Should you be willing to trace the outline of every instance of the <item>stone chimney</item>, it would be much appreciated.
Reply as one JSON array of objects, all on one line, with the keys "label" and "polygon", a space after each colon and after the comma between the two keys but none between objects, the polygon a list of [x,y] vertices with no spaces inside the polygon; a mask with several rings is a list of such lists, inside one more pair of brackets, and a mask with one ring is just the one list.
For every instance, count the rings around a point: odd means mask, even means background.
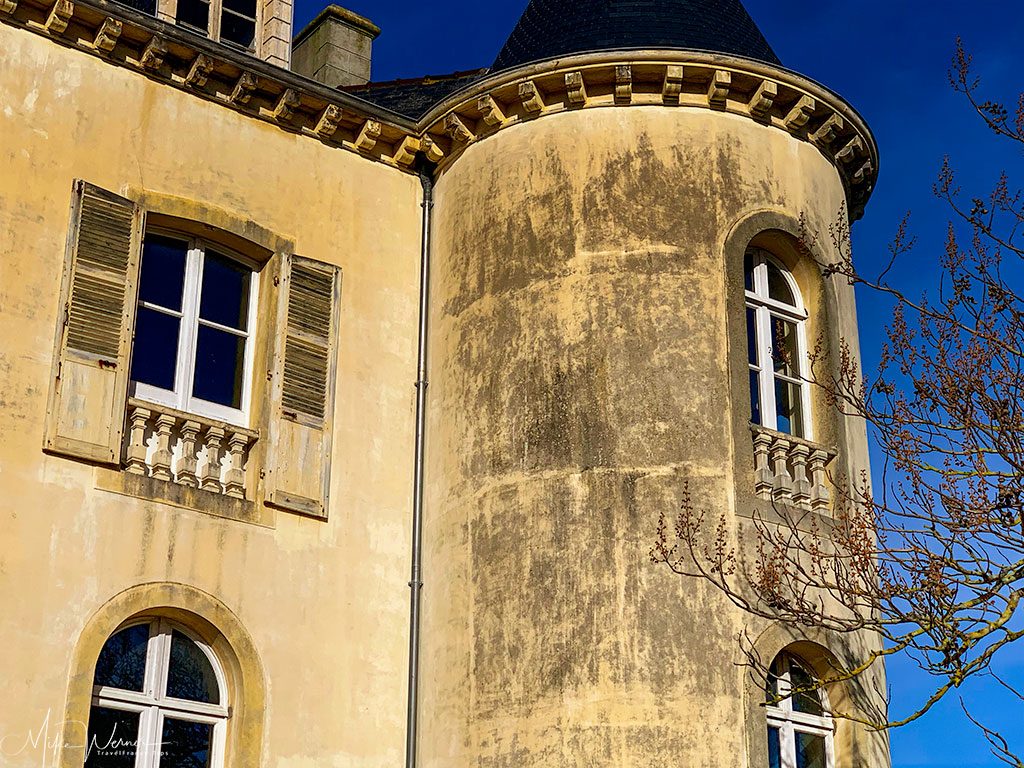
[{"label": "stone chimney", "polygon": [[336,5],[329,5],[293,39],[292,68],[294,72],[311,78],[331,87],[362,85],[370,81],[372,41],[380,34],[380,29],[369,20],[349,10]]}]

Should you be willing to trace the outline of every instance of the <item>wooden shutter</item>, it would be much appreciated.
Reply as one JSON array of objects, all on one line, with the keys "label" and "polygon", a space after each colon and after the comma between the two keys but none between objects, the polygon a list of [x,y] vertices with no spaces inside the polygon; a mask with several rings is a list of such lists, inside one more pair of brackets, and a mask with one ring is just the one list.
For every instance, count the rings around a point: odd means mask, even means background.
[{"label": "wooden shutter", "polygon": [[67,241],[55,351],[54,373],[48,406],[45,445],[46,451],[107,464],[119,465],[127,394],[132,329],[134,321],[143,221],[141,209],[131,201],[82,181],[74,182],[70,229]]},{"label": "wooden shutter", "polygon": [[268,503],[288,510],[322,518],[327,518],[334,400],[336,384],[336,354],[340,303],[341,273],[339,268],[297,256],[289,256],[283,262],[279,310],[278,337],[276,341],[276,370],[268,452]]}]

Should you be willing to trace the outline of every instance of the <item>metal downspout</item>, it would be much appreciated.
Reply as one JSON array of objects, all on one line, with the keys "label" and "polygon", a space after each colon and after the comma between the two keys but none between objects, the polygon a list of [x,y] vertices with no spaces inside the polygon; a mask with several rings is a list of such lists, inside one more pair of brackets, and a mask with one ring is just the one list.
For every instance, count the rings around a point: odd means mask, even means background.
[{"label": "metal downspout", "polygon": [[426,399],[428,384],[427,356],[430,271],[430,249],[435,165],[421,155],[417,160],[417,168],[423,191],[420,283],[419,288],[419,320],[416,395],[414,477],[410,593],[410,627],[406,751],[405,768],[416,768],[417,762],[420,617],[422,586],[422,540],[424,481]]}]

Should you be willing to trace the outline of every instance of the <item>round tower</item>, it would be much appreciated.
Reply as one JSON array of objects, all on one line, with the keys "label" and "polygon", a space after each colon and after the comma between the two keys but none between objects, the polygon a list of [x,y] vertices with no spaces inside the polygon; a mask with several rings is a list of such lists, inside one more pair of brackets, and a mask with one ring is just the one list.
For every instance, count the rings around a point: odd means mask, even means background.
[{"label": "round tower", "polygon": [[[763,451],[784,459],[792,484],[779,513],[826,514],[827,482],[806,463],[815,458],[835,471],[867,466],[864,431],[837,418],[810,392],[786,389],[783,373],[761,373],[747,323],[745,279],[764,258],[787,280],[802,355],[810,338],[857,341],[852,291],[824,279],[796,246],[801,219],[821,234],[841,215],[858,216],[871,190],[878,161],[873,139],[860,117],[836,94],[783,68],[739,1],[659,0],[581,3],[570,0],[533,0],[489,75],[437,107],[432,136],[447,149],[437,177],[434,222],[423,627],[421,765],[426,766],[529,766],[772,765],[763,696],[743,666],[742,635],[770,658],[785,650],[812,666],[830,654],[843,659],[871,646],[872,638],[815,638],[750,619],[705,582],[679,578],[648,560],[660,513],[674,514],[686,483],[702,508],[728,515],[737,546],[754,511],[781,507],[765,500]],[[836,723],[821,768],[888,764],[884,740],[846,723]],[[852,699],[876,694],[846,690],[829,694]],[[803,456],[805,476],[792,463]]]}]

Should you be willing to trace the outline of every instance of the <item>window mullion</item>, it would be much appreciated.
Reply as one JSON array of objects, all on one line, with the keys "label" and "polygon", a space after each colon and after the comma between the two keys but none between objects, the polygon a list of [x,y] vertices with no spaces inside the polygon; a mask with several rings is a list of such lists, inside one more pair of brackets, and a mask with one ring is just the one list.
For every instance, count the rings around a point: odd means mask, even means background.
[{"label": "window mullion", "polygon": [[211,39],[220,41],[222,22],[221,16],[222,12],[222,0],[209,0],[209,11],[210,15],[209,22],[209,35]]},{"label": "window mullion", "polygon": [[183,316],[180,346],[178,371],[180,410],[188,411],[193,385],[198,328],[198,318],[202,278],[203,252],[199,244],[193,244],[188,256],[188,270],[186,276],[185,299],[183,303]]},{"label": "window mullion", "polygon": [[774,371],[774,364],[772,356],[771,321],[771,315],[766,307],[758,306],[756,310],[756,318],[759,339],[758,354],[760,369],[759,381],[761,391],[762,413],[762,425],[771,429],[777,429],[777,414],[775,402]]}]

